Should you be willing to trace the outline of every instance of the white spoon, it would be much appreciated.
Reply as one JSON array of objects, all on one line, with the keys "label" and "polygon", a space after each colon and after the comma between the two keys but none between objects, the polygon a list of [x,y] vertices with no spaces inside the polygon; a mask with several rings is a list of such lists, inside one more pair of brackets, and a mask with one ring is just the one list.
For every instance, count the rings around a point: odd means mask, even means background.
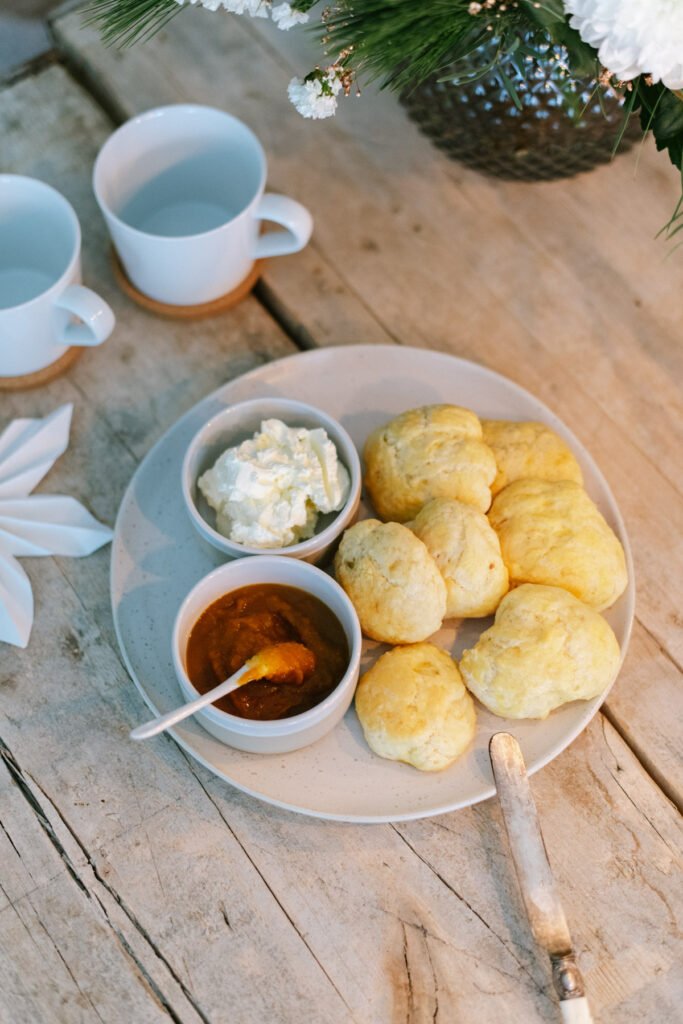
[{"label": "white spoon", "polygon": [[130,739],[143,740],[159,734],[203,708],[249,682],[260,679],[267,679],[271,682],[283,682],[299,685],[310,675],[316,665],[313,653],[302,644],[292,642],[273,645],[265,648],[250,659],[240,669],[227,679],[198,698],[135,728],[130,733]]}]

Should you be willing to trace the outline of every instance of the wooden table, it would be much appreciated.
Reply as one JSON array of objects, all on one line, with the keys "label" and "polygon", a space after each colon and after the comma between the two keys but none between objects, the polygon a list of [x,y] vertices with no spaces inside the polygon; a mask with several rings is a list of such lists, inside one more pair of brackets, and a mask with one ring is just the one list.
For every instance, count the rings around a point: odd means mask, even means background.
[{"label": "wooden table", "polygon": [[[117,332],[101,350],[86,352],[68,374],[38,391],[0,395],[0,420],[45,414],[66,400],[75,402],[72,444],[40,489],[73,494],[110,525],[134,467],[161,433],[204,393],[256,365],[310,346],[382,341],[440,349],[476,360],[522,383],[553,407],[593,452],[616,493],[634,545],[638,579],[637,621],[624,670],[602,711],[572,747],[533,779],[548,844],[598,1022],[668,1024],[681,1019],[680,870],[680,698],[683,634],[681,629],[683,256],[653,239],[676,199],[676,174],[650,146],[573,181],[532,186],[491,181],[446,160],[422,138],[388,94],[348,101],[335,121],[314,124],[300,119],[284,95],[290,75],[311,65],[301,42],[250,20],[192,10],[148,45],[123,53],[104,49],[73,10],[55,18],[55,60],[0,90],[0,169],[38,176],[62,190],[75,206],[84,228],[84,277],[113,304]],[[29,649],[0,648],[0,879],[0,1020],[9,1024],[104,1022],[391,1024],[557,1021],[547,965],[528,933],[495,801],[426,821],[368,827],[323,822],[279,811],[240,794],[199,767],[168,738],[138,746],[127,741],[127,731],[147,713],[121,662],[111,624],[107,548],[85,560],[26,559],[36,598],[36,621]],[[165,321],[143,312],[117,291],[90,185],[92,159],[115,122],[150,106],[182,100],[209,102],[235,113],[254,127],[269,154],[271,187],[298,197],[312,208],[317,227],[306,252],[270,263],[257,293],[231,312],[200,324]]]}]

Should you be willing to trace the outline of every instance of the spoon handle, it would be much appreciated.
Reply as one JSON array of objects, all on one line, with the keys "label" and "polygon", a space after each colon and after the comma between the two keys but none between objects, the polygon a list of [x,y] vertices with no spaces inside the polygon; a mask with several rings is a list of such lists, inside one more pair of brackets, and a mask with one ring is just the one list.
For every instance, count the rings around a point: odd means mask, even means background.
[{"label": "spoon handle", "polygon": [[250,666],[246,664],[230,677],[216,687],[194,700],[159,717],[153,719],[137,727],[130,732],[130,739],[141,740],[150,738],[164,731],[239,687],[241,678]]}]

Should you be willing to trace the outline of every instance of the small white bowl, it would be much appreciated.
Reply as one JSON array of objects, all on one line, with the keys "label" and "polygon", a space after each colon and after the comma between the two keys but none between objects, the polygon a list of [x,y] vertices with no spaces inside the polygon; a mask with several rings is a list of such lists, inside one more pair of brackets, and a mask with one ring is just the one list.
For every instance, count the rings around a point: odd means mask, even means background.
[{"label": "small white bowl", "polygon": [[200,695],[188,678],[186,667],[186,652],[189,635],[200,615],[215,601],[226,594],[245,586],[270,583],[296,587],[320,599],[337,617],[345,633],[349,649],[349,662],[345,674],[335,689],[321,702],[307,711],[291,717],[270,721],[244,719],[210,706],[198,712],[196,716],[202,726],[221,742],[241,750],[265,754],[277,754],[292,751],[313,743],[335,727],[347,711],[352,701],[359,675],[362,641],[360,625],[354,607],[341,587],[323,571],[303,561],[277,556],[266,556],[229,562],[214,570],[197,583],[184,600],[176,617],[172,637],[172,653],[174,668],[183,694],[189,702]]},{"label": "small white bowl", "polygon": [[[359,506],[361,490],[361,470],[359,457],[351,438],[338,421],[316,408],[294,400],[269,397],[264,397],[235,404],[214,415],[195,435],[188,448],[183,461],[181,482],[183,498],[192,523],[200,535],[214,547],[234,559],[248,555],[283,555],[316,563],[323,560],[341,534],[354,520]],[[247,546],[230,540],[215,529],[215,514],[197,487],[198,479],[226,449],[254,436],[264,419],[279,419],[289,426],[302,426],[308,429],[323,427],[335,446],[340,460],[349,472],[350,488],[346,502],[340,511],[320,516],[314,535],[307,540],[284,547],[266,548]]]}]

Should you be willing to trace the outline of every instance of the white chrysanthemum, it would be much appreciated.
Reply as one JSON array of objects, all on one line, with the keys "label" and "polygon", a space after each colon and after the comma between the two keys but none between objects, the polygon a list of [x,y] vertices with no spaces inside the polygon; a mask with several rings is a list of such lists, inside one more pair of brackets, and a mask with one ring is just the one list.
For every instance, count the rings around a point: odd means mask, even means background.
[{"label": "white chrysanthemum", "polygon": [[272,8],[272,19],[281,30],[287,30],[297,25],[306,23],[309,19],[308,13],[301,12],[292,8],[290,3],[284,2],[278,4]]},{"label": "white chrysanthemum", "polygon": [[642,73],[650,75],[654,82],[659,82],[671,89],[683,89],[683,0],[564,0],[565,11],[571,15],[570,23],[579,33],[584,41],[597,48],[600,62],[618,78],[625,81],[633,79]]},{"label": "white chrysanthemum", "polygon": [[340,78],[336,70],[332,68],[325,71],[317,69],[303,79],[296,77],[291,80],[288,87],[288,95],[291,101],[301,115],[306,118],[323,119],[334,115],[337,107],[337,101],[336,97],[342,86]]},{"label": "white chrysanthemum", "polygon": [[182,5],[186,3],[193,5],[199,5],[210,11],[215,11],[222,8],[229,12],[239,14],[248,14],[253,17],[260,17],[264,18],[268,17],[271,5],[270,0],[176,0],[176,2]]}]

